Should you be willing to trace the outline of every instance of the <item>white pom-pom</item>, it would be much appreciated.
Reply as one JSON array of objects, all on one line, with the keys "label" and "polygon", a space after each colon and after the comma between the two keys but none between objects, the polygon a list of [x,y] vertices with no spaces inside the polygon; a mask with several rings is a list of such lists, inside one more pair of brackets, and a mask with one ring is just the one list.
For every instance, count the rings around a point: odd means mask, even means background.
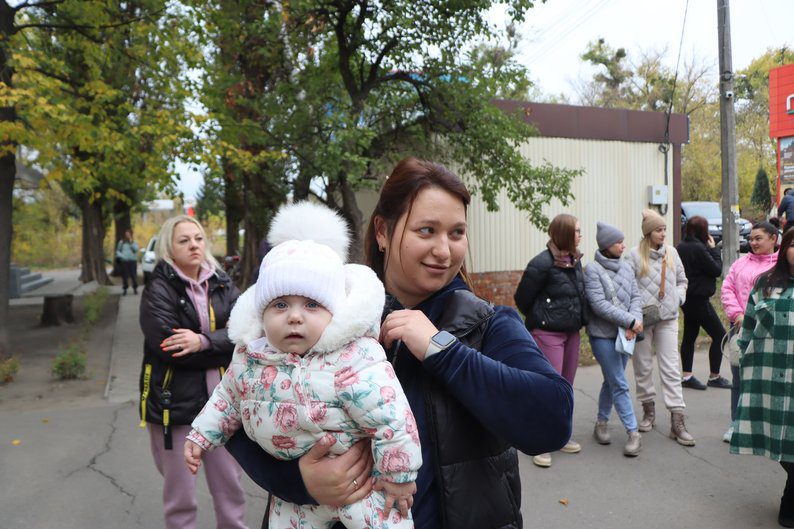
[{"label": "white pom-pom", "polygon": [[347,256],[350,239],[348,226],[344,219],[337,213],[324,205],[305,201],[283,206],[273,218],[268,235],[268,243],[274,247],[281,243],[291,240],[310,240],[329,247],[340,256],[343,262],[347,262]]}]

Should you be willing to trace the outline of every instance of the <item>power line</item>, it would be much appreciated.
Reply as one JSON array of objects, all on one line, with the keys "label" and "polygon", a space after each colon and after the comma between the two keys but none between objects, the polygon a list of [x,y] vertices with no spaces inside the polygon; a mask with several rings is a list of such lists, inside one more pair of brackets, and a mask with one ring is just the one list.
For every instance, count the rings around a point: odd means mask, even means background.
[{"label": "power line", "polygon": [[565,39],[583,24],[587,22],[611,0],[601,0],[598,4],[591,6],[589,10],[583,10],[581,16],[573,20],[571,25],[570,25],[555,36],[557,37],[543,45],[532,55],[525,61],[526,65],[530,65],[545,55],[559,43]]}]

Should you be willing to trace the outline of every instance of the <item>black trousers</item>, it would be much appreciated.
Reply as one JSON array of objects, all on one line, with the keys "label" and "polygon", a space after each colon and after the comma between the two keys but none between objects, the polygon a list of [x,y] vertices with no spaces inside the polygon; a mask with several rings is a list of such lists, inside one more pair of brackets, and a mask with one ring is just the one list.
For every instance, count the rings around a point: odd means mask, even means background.
[{"label": "black trousers", "polygon": [[695,343],[701,327],[705,329],[712,341],[709,350],[709,361],[711,373],[719,373],[722,359],[721,342],[726,332],[715,310],[711,304],[709,298],[698,296],[688,296],[685,303],[682,307],[684,315],[684,329],[680,353],[682,361],[682,372],[692,372]]},{"label": "black trousers", "polygon": [[790,462],[781,462],[780,464],[787,473],[787,478],[786,485],[784,491],[783,497],[789,502],[792,510],[794,510],[794,463]]},{"label": "black trousers", "polygon": [[126,291],[130,282],[133,288],[137,289],[138,285],[137,280],[137,261],[132,260],[132,261],[121,260],[120,263],[123,285],[123,290]]}]

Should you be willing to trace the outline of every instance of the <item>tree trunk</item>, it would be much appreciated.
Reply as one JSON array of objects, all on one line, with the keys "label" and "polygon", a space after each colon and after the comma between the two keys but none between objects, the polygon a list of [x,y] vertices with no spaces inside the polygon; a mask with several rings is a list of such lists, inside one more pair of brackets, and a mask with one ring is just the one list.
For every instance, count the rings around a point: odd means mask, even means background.
[{"label": "tree trunk", "polygon": [[120,200],[116,200],[113,207],[114,213],[114,232],[115,236],[114,241],[113,268],[110,275],[114,277],[120,277],[122,274],[118,262],[115,258],[115,248],[117,248],[119,241],[123,240],[126,230],[131,229],[131,206],[127,203]]},{"label": "tree trunk", "polygon": [[[10,278],[10,267],[12,236],[12,216],[13,190],[16,171],[14,153],[0,157],[0,360],[10,357],[7,327],[9,312]],[[0,114],[5,114],[10,109],[0,109]]]},{"label": "tree trunk", "polygon": [[[0,142],[0,151],[8,153],[0,157],[0,361],[10,356],[7,325],[9,313],[10,277],[10,267],[12,236],[13,232],[12,227],[13,190],[16,174],[16,152],[17,142],[13,140]],[[6,85],[10,90],[13,86],[13,70],[8,64],[8,51],[6,47],[9,39],[14,32],[14,11],[5,0],[0,0],[0,82]],[[13,122],[17,119],[15,107],[0,107],[0,123]]]},{"label": "tree trunk", "polygon": [[348,254],[349,261],[353,263],[364,263],[363,246],[363,216],[357,204],[357,200],[354,191],[349,183],[345,173],[341,172],[339,176],[339,189],[342,199],[342,207],[341,212],[344,217],[348,221],[351,232],[351,242]]},{"label": "tree trunk", "polygon": [[241,193],[235,180],[235,177],[230,169],[225,168],[224,183],[224,201],[226,213],[226,255],[234,255],[240,250],[239,231],[240,223],[242,220],[242,204]]},{"label": "tree trunk", "polygon": [[107,273],[103,245],[105,230],[101,204],[97,201],[91,202],[89,195],[83,194],[78,197],[78,204],[82,213],[82,267],[80,279],[84,284],[93,280],[102,285],[112,285]]}]

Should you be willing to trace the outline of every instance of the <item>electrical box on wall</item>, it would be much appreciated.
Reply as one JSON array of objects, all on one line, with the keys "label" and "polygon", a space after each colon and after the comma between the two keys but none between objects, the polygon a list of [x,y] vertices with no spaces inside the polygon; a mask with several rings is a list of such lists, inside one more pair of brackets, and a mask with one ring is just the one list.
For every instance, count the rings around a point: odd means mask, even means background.
[{"label": "electrical box on wall", "polygon": [[648,188],[648,203],[651,205],[668,205],[668,186],[664,185],[649,185]]}]

